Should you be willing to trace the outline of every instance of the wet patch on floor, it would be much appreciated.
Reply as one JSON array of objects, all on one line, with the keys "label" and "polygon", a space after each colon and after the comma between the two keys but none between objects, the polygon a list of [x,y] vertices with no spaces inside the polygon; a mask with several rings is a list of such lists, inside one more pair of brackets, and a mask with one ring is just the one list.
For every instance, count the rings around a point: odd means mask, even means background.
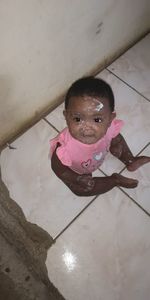
[{"label": "wet patch on floor", "polygon": [[47,251],[54,241],[50,235],[44,230],[38,226],[27,221],[20,207],[16,203],[15,201],[10,198],[9,193],[5,185],[2,181],[0,173],[0,246],[0,294],[3,300],[40,300],[53,299],[60,300],[64,299],[50,281],[48,277],[45,262],[47,254]]}]

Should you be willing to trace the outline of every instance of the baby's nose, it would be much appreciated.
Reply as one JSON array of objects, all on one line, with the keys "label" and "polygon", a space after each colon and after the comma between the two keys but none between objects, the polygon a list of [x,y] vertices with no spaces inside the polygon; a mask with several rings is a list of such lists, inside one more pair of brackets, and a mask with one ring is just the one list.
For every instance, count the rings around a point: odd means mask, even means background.
[{"label": "baby's nose", "polygon": [[84,122],[83,126],[84,132],[84,133],[88,133],[93,132],[93,128],[92,123],[93,122],[88,121]]},{"label": "baby's nose", "polygon": [[88,120],[86,120],[85,122],[84,120],[83,127],[86,128],[92,128],[92,121]]}]

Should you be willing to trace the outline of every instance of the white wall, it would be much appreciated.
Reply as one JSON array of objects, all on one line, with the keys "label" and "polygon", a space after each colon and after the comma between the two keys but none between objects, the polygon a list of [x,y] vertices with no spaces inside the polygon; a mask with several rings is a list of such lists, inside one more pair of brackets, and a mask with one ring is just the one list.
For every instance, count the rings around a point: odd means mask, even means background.
[{"label": "white wall", "polygon": [[11,137],[17,133],[34,119],[40,116],[41,113],[56,104],[56,98],[64,92],[72,82],[79,77],[91,72],[101,65],[105,65],[106,62],[111,61],[114,56],[118,55],[147,30],[149,25],[149,17],[148,6],[149,0],[59,0],[1,0],[0,3],[0,144],[4,143]]}]

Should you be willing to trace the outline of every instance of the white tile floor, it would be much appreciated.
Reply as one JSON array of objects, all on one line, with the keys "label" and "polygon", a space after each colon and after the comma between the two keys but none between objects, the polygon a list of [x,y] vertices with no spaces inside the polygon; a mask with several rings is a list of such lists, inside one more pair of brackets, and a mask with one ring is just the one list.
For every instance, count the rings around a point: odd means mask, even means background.
[{"label": "white tile floor", "polygon": [[[72,194],[64,184],[53,174],[48,157],[49,146],[48,141],[58,133],[51,127],[50,123],[59,131],[66,125],[62,114],[63,104],[49,115],[12,143],[16,150],[4,149],[1,156],[2,177],[8,188],[12,197],[22,208],[28,220],[37,224],[48,231],[52,237],[56,239],[55,244],[49,249],[46,263],[50,279],[67,300],[148,300],[150,292],[150,184],[150,165],[146,165],[137,171],[132,173],[127,172],[122,164],[109,154],[101,169],[104,173],[99,170],[95,172],[100,176],[121,171],[125,175],[139,179],[139,186],[133,190],[116,188],[105,194],[96,197],[78,197]],[[149,83],[150,73],[150,33],[105,70],[98,75],[111,84],[115,94],[117,116],[126,122],[122,132],[134,154],[137,155],[141,152],[146,155],[150,155],[150,101],[150,87]]]}]

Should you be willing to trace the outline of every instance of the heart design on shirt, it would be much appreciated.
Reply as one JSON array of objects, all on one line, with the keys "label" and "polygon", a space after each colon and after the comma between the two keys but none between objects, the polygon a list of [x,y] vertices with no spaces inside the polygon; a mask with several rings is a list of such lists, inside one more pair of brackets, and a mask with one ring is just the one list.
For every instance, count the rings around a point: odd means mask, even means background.
[{"label": "heart design on shirt", "polygon": [[89,167],[91,163],[91,159],[88,159],[88,160],[81,163],[82,167],[84,168],[88,168]]},{"label": "heart design on shirt", "polygon": [[103,154],[102,152],[98,153],[97,153],[93,155],[93,158],[97,161],[98,161],[102,158]]}]

